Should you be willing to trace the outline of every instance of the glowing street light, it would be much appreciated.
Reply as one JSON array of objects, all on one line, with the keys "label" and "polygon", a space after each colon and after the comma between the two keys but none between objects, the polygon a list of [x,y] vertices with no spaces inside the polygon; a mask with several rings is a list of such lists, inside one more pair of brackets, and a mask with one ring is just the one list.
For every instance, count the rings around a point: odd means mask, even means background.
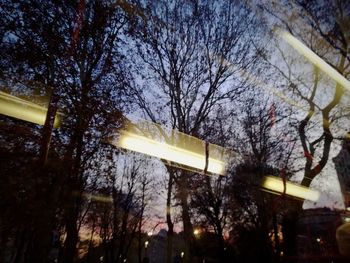
[{"label": "glowing street light", "polygon": [[199,229],[195,229],[193,232],[194,235],[197,236],[200,234],[200,230]]},{"label": "glowing street light", "polygon": [[183,258],[185,253],[183,252],[181,252],[181,258]]},{"label": "glowing street light", "polygon": [[145,248],[147,248],[149,243],[149,241],[145,241],[144,245],[145,243]]},{"label": "glowing street light", "polygon": [[[282,194],[285,189],[285,194],[299,198],[308,200],[312,201],[316,201],[320,198],[320,194],[319,192],[300,185],[289,182],[284,183],[282,179],[280,178],[275,177],[271,176],[265,176],[263,180],[262,185],[263,190],[271,191],[273,193],[277,193],[275,192]],[[286,189],[283,188],[285,187]]]},{"label": "glowing street light", "polygon": [[[0,91],[0,114],[6,115],[15,118],[41,125],[44,125],[46,119],[47,113],[47,108],[41,106],[32,102],[24,100],[12,95]],[[60,115],[56,114],[54,122],[54,128],[58,127],[60,123],[59,116]]]}]

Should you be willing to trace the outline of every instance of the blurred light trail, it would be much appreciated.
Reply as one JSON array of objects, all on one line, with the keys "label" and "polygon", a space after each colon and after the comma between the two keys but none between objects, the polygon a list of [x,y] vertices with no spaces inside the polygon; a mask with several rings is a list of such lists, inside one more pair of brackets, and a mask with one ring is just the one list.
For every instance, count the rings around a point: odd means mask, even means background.
[{"label": "blurred light trail", "polygon": [[289,33],[285,31],[281,30],[277,31],[277,33],[290,45],[301,54],[317,67],[319,68],[331,77],[332,79],[345,88],[349,91],[350,91],[350,83],[347,79],[331,66],[327,63],[299,40]]},{"label": "blurred light trail", "polygon": [[[221,175],[226,175],[226,166],[233,156],[228,150],[217,145],[207,144],[202,140],[182,133],[175,130],[166,131],[160,125],[149,122],[144,122],[137,125],[130,123],[120,131],[118,139],[113,137],[109,139],[109,143],[115,146],[147,155],[155,157],[179,164],[184,165],[179,167],[183,169],[188,169],[192,171],[206,174],[209,173]],[[317,201],[320,195],[319,192],[297,184],[289,182],[284,182],[280,177],[265,176],[262,182],[259,186],[262,190],[276,194],[284,194],[306,200]],[[175,166],[172,162],[170,165]]]},{"label": "blurred light trail", "polygon": [[82,196],[87,199],[93,201],[108,203],[112,203],[113,202],[113,198],[111,196],[105,195],[96,195],[88,193],[82,193]]},{"label": "blurred light trail", "polygon": [[285,190],[285,194],[288,195],[299,198],[312,201],[316,201],[320,198],[320,194],[319,192],[300,185],[289,182],[284,183],[282,179],[277,177],[271,176],[265,176],[263,180],[262,185],[263,190],[266,190],[270,192],[275,193],[283,194]]},{"label": "blurred light trail", "polygon": [[[6,115],[15,118],[41,125],[44,125],[46,118],[47,112],[47,108],[41,106],[32,102],[24,100],[12,95],[0,91],[0,114]],[[54,124],[54,128],[58,128],[60,124],[59,114],[56,114]]]},{"label": "blurred light trail", "polygon": [[[205,150],[203,147],[203,152],[202,154],[182,148],[163,142],[143,136],[128,132],[122,131],[119,139],[117,143],[117,146],[125,149],[134,151],[173,162],[177,163],[200,170],[205,170],[206,164],[206,159]],[[223,160],[220,160],[209,157],[207,165],[207,171],[214,174],[225,175],[225,164]]]}]

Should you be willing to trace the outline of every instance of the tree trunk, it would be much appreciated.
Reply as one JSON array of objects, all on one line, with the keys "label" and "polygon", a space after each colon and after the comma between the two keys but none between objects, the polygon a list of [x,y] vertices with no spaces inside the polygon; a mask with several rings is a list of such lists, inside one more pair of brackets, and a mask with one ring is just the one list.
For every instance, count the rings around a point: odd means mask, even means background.
[{"label": "tree trunk", "polygon": [[145,184],[143,184],[142,187],[142,192],[141,205],[141,209],[139,221],[138,228],[138,257],[139,263],[142,263],[142,232],[141,234],[142,227],[143,217],[145,206]]},{"label": "tree trunk", "polygon": [[225,247],[225,243],[223,237],[223,230],[221,226],[219,219],[216,224],[217,233],[219,244],[219,258],[220,262],[226,262],[226,258],[225,256],[226,252]]},{"label": "tree trunk", "polygon": [[182,172],[180,178],[180,183],[179,192],[182,211],[182,216],[184,233],[185,241],[185,249],[184,262],[193,263],[192,258],[193,250],[192,252],[193,244],[193,227],[191,222],[189,209],[188,200],[188,196],[187,181],[188,183],[187,176],[186,172]]},{"label": "tree trunk", "polygon": [[289,200],[290,204],[288,204],[289,209],[287,213],[283,215],[282,223],[283,245],[284,250],[284,254],[286,257],[291,256],[295,256],[297,252],[296,241],[297,224],[299,216],[302,210],[302,202],[294,200]]},{"label": "tree trunk", "polygon": [[274,237],[275,253],[275,261],[273,262],[279,262],[280,260],[280,244],[279,240],[278,231],[277,217],[276,213],[274,213],[272,218],[272,222],[274,231]]},{"label": "tree trunk", "polygon": [[18,263],[23,262],[25,253],[25,245],[27,238],[27,229],[22,229],[24,230],[20,231],[19,239],[18,243],[16,242],[18,244],[14,257],[13,263]]},{"label": "tree trunk", "polygon": [[72,216],[67,220],[66,224],[66,228],[67,236],[65,242],[65,244],[64,263],[73,263],[76,251],[76,247],[78,240],[78,234],[76,222],[76,216]]},{"label": "tree trunk", "polygon": [[[65,243],[64,256],[64,263],[72,263],[74,260],[76,250],[76,246],[79,239],[78,232],[77,222],[81,205],[81,196],[83,189],[83,182],[82,178],[83,174],[81,166],[81,159],[83,151],[83,143],[84,135],[88,122],[87,114],[82,107],[82,111],[79,115],[78,115],[75,128],[72,137],[66,156],[66,160],[69,165],[68,178],[66,187],[68,188],[67,194],[67,201],[65,210],[66,232],[67,235]],[[83,108],[87,101],[86,94],[82,98],[82,106]],[[75,149],[75,155],[73,154]]]},{"label": "tree trunk", "polygon": [[168,228],[167,237],[167,255],[166,262],[168,263],[172,263],[172,255],[173,239],[174,229],[173,231],[174,226],[171,217],[171,198],[173,182],[174,178],[173,180],[174,175],[172,171],[169,169],[168,168],[169,174],[168,187],[167,192],[166,211],[166,219]]},{"label": "tree trunk", "polygon": [[44,167],[47,161],[50,146],[53,128],[54,128],[54,124],[57,111],[58,102],[60,97],[56,94],[57,90],[58,89],[54,89],[51,96],[47,111],[45,123],[42,130],[41,148],[40,150],[39,163]]}]

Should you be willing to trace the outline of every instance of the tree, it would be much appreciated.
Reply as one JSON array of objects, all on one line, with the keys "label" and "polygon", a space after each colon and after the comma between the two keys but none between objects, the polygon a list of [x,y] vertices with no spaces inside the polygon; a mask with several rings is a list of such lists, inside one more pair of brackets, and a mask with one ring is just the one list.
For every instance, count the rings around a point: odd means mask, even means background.
[{"label": "tree", "polygon": [[[176,1],[162,1],[156,3],[146,2],[144,15],[136,21],[132,30],[136,36],[135,45],[139,56],[135,62],[135,70],[144,80],[141,86],[147,89],[135,88],[133,95],[140,107],[153,122],[167,124],[171,127],[184,133],[204,139],[201,128],[210,114],[222,103],[232,100],[248,85],[245,79],[241,77],[240,71],[244,69],[252,69],[256,63],[257,57],[251,43],[251,32],[256,31],[257,25],[253,15],[248,9],[238,3],[210,1],[200,2],[187,1],[183,3]],[[190,247],[192,236],[192,227],[187,199],[189,194],[188,185],[189,178],[187,172],[179,172],[176,178],[170,178],[181,184],[178,188],[182,211],[182,217],[188,249]],[[159,89],[146,88],[153,84]],[[185,258],[190,254],[185,252]]]},{"label": "tree", "polygon": [[210,229],[213,229],[218,242],[218,255],[220,262],[224,262],[225,254],[225,247],[224,232],[228,230],[229,209],[230,205],[229,192],[231,191],[228,176],[226,177],[221,176],[217,178],[206,176],[200,176],[197,180],[198,186],[194,188],[192,195],[191,202],[192,213],[196,216],[197,220],[193,220],[201,226],[205,226]]},{"label": "tree", "polygon": [[[84,164],[94,151],[103,134],[100,125],[106,125],[115,115],[110,112],[116,108],[118,95],[121,87],[125,86],[125,79],[121,73],[120,58],[117,48],[120,33],[126,22],[125,17],[119,6],[106,1],[84,2],[68,1],[62,2],[34,1],[6,1],[1,9],[5,22],[2,28],[5,36],[2,40],[1,72],[3,76],[9,79],[13,76],[18,80],[23,80],[27,84],[34,81],[39,82],[48,89],[51,96],[49,105],[47,121],[43,129],[40,160],[45,164],[48,154],[48,147],[51,140],[52,122],[59,105],[65,114],[64,124],[59,134],[60,143],[56,144],[60,155],[65,155],[64,160],[66,164],[66,177],[60,181],[56,190],[64,201],[64,218],[66,225],[67,237],[65,243],[64,262],[72,262],[75,252],[78,238],[77,223],[81,201],[81,195],[84,185]],[[50,180],[45,167],[37,173],[40,179],[34,188],[38,200],[47,200],[47,204],[43,205],[38,204],[37,213],[33,218],[34,229],[31,238],[29,261],[41,262],[45,259],[48,246],[48,238],[53,227],[54,214],[47,214],[47,219],[42,216],[42,211],[50,211],[46,206],[55,206],[57,200],[51,202],[46,198],[51,196],[46,187]],[[36,236],[35,232],[42,233]]]},{"label": "tree", "polygon": [[[349,121],[349,109],[346,104],[349,99],[344,86],[333,80],[329,72],[325,72],[317,65],[306,59],[300,59],[300,54],[288,48],[279,41],[274,42],[277,51],[276,58],[271,57],[268,61],[277,74],[278,78],[283,81],[280,86],[285,94],[296,101],[295,127],[299,137],[300,146],[299,157],[305,160],[302,168],[303,174],[301,184],[308,187],[326,168],[336,144],[336,139],[343,137],[347,130],[344,125]],[[277,27],[290,33],[303,43],[345,78],[349,78],[349,28],[348,23],[350,7],[346,1],[283,1],[279,3],[263,3],[261,7],[268,15],[274,17],[269,21],[273,27]],[[284,237],[286,244],[286,255],[293,255],[295,251],[294,236],[297,218],[303,204],[298,202],[293,210],[290,206],[290,213],[284,217]]]},{"label": "tree", "polygon": [[[144,159],[140,159],[138,155],[130,158],[119,154],[113,153],[114,149],[109,148],[111,159],[104,164],[108,167],[103,171],[99,171],[101,176],[98,181],[100,186],[84,196],[89,199],[90,205],[86,207],[88,216],[83,225],[90,226],[91,236],[96,231],[102,239],[101,249],[104,262],[122,262],[129,257],[132,245],[136,240],[137,246],[135,252],[141,253],[140,249],[143,247],[143,228],[145,221],[146,215],[152,196],[151,190],[152,184],[152,180],[149,168]],[[88,253],[92,254],[94,248],[90,246]],[[142,255],[138,254],[140,262],[142,259]],[[100,156],[95,159],[100,159]]]},{"label": "tree", "polygon": [[[280,78],[284,80],[285,91],[298,101],[301,107],[300,114],[303,118],[298,117],[297,131],[299,136],[305,162],[302,184],[309,187],[313,180],[326,166],[329,159],[332,144],[336,138],[343,137],[344,132],[339,125],[342,121],[348,121],[349,111],[342,103],[347,99],[346,90],[340,83],[335,82],[316,65],[306,66],[312,62],[305,60],[300,61],[296,53],[287,54],[288,50],[279,46],[279,55],[282,59],[282,64],[271,63]],[[349,76],[349,64],[348,41],[349,28],[347,23],[350,10],[349,4],[344,1],[335,2],[329,1],[318,2],[314,1],[298,1],[294,2],[284,1],[277,7],[273,8],[268,4],[264,8],[276,18],[276,25],[287,30],[297,38],[302,41],[314,52],[346,78]],[[303,73],[298,70],[301,66],[305,69]]]},{"label": "tree", "polygon": [[[281,105],[275,103],[275,100],[268,99],[255,90],[251,92],[256,95],[251,99],[247,99],[242,107],[240,120],[242,129],[236,136],[236,148],[241,149],[242,161],[234,169],[231,181],[232,192],[230,201],[233,205],[231,207],[232,222],[240,222],[234,223],[233,231],[243,231],[247,236],[253,233],[259,233],[259,239],[255,240],[258,258],[253,259],[260,261],[263,256],[268,261],[274,260],[278,261],[281,249],[278,234],[278,229],[279,219],[286,206],[286,200],[283,195],[275,197],[261,191],[261,184],[264,176],[271,175],[277,176],[284,180],[288,180],[292,173],[293,165],[293,155],[296,139],[288,128],[289,124],[290,111]],[[245,252],[241,253],[246,253],[250,254],[249,250]],[[275,259],[271,258],[274,254]]]}]

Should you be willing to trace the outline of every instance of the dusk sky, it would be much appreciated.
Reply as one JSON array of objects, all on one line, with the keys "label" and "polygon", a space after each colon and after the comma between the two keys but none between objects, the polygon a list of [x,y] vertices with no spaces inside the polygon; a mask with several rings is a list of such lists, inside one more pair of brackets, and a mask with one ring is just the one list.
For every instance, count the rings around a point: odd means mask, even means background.
[{"label": "dusk sky", "polygon": [[251,1],[225,0],[90,0],[49,1],[45,0],[3,0],[0,9],[0,262],[11,263],[90,263],[95,262],[114,263],[131,262],[136,263],[269,262],[274,263],[301,262],[348,262],[349,254],[346,241],[350,226],[350,80],[350,5],[348,1],[316,0]]}]

